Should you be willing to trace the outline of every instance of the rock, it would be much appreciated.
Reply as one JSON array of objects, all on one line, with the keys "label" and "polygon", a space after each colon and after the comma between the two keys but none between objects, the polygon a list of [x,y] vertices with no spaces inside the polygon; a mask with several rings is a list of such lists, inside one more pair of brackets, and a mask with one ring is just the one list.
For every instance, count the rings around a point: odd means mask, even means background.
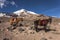
[{"label": "rock", "polygon": [[25,29],[21,28],[19,28],[20,33],[21,32],[25,31]]},{"label": "rock", "polygon": [[19,26],[23,26],[24,25],[20,23]]},{"label": "rock", "polygon": [[12,30],[16,29],[16,26],[11,26],[7,28],[9,31],[14,31]]},{"label": "rock", "polygon": [[33,28],[34,27],[30,27],[29,30],[32,30]]},{"label": "rock", "polygon": [[30,32],[30,34],[34,34],[36,32]]},{"label": "rock", "polygon": [[10,40],[8,38],[4,38],[3,40]]},{"label": "rock", "polygon": [[0,22],[1,24],[1,20]]},{"label": "rock", "polygon": [[42,38],[39,40],[48,40],[46,38]]}]

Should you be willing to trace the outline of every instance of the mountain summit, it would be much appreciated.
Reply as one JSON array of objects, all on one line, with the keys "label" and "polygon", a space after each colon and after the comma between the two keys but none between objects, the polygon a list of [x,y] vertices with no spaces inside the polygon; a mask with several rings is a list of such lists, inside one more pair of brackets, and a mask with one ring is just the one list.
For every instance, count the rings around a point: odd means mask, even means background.
[{"label": "mountain summit", "polygon": [[12,13],[17,13],[26,12],[26,10],[24,9],[19,10]]},{"label": "mountain summit", "polygon": [[19,15],[22,13],[26,14],[30,13],[28,14],[36,14],[37,16],[37,13],[30,11],[23,9],[13,12],[14,14]]}]

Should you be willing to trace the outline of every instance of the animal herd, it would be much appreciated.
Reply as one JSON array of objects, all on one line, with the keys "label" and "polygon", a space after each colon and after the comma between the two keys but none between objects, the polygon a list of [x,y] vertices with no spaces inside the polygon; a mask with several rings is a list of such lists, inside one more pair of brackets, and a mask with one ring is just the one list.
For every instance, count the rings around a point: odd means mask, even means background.
[{"label": "animal herd", "polygon": [[[38,30],[38,24],[40,26],[44,26],[44,28],[42,29],[46,30],[48,23],[51,24],[52,22],[52,18],[50,17],[47,19],[42,19],[44,20],[39,19],[32,22],[34,22],[34,28],[37,32]],[[20,21],[23,21],[23,18],[12,17],[10,20],[10,25],[11,25],[15,26],[19,24]]]}]

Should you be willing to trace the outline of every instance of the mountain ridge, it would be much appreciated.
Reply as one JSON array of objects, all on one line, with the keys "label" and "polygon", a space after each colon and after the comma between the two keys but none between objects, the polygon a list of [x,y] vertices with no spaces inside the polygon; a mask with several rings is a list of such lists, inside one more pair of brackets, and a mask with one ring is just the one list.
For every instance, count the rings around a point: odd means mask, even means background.
[{"label": "mountain ridge", "polygon": [[[25,9],[22,9],[15,11],[11,13],[5,12],[0,12],[0,14],[1,14],[4,16],[5,13],[5,16],[9,16],[14,14],[19,16],[22,15],[26,15],[24,16],[28,15],[26,16],[31,15],[41,15],[43,14],[34,13],[36,12],[29,11]],[[53,16],[49,16],[52,17],[57,18],[59,17]],[[3,16],[0,15],[0,16],[1,17]],[[43,15],[45,15],[44,13]],[[46,16],[48,16],[47,14]]]},{"label": "mountain ridge", "polygon": [[23,9],[21,9],[12,13],[19,15],[20,15],[20,13],[24,12],[32,14],[36,14],[37,16],[37,13],[30,11]]}]

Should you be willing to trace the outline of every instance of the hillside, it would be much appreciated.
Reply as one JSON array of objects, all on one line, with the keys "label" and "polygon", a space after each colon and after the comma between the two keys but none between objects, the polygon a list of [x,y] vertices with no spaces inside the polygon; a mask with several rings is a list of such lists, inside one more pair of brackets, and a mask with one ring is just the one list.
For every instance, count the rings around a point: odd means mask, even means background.
[{"label": "hillside", "polygon": [[[49,25],[47,26],[50,26],[50,29],[53,29],[57,31],[50,30],[52,31],[45,32],[44,30],[39,30],[41,31],[37,32],[34,30],[34,21],[40,19],[48,19],[50,17],[45,15],[40,14],[36,15],[37,14],[33,14],[27,13],[23,11],[22,13],[18,12],[21,13],[17,16],[19,17],[23,17],[23,23],[21,20],[20,24],[23,24],[18,26],[17,27],[17,28],[13,30],[8,28],[12,27],[11,26],[9,21],[11,17],[0,17],[0,22],[1,20],[0,25],[0,40],[60,40],[60,18],[58,18],[52,17],[52,23]],[[39,27],[41,27],[40,25]],[[25,14],[26,14],[26,15],[25,16]],[[14,26],[13,25],[13,27],[14,27]]]}]

